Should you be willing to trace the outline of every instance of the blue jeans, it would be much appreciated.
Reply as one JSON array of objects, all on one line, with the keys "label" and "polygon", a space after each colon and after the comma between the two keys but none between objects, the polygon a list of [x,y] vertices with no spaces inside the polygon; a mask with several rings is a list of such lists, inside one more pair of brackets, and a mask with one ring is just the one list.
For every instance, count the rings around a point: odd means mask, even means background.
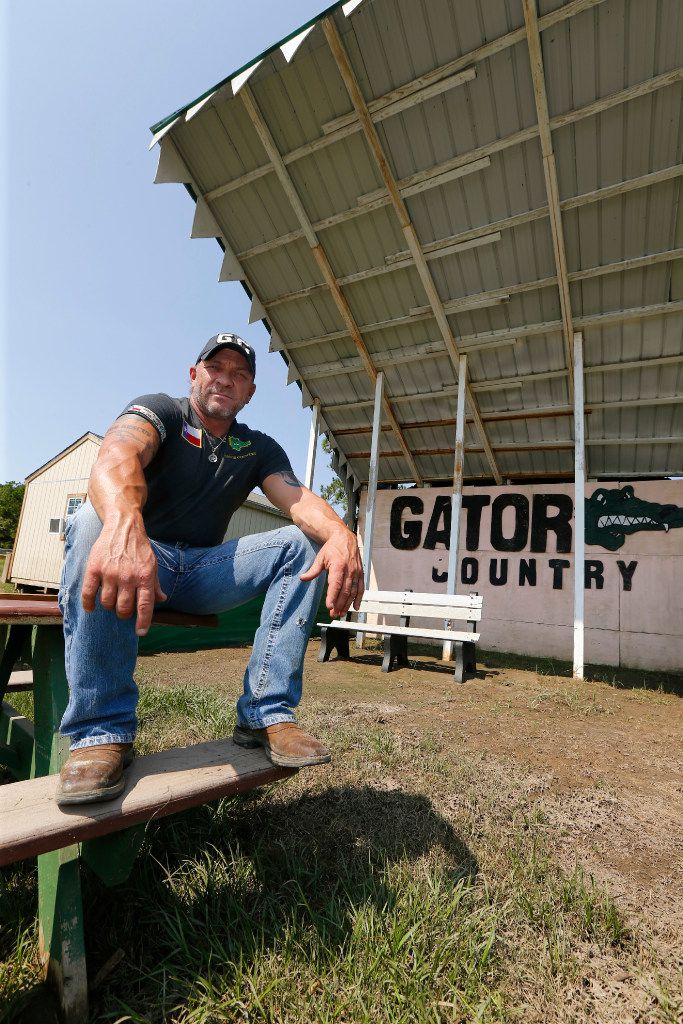
[{"label": "blue jeans", "polygon": [[[301,582],[298,575],[309,568],[319,548],[294,525],[270,532],[239,538],[211,548],[192,548],[180,543],[172,545],[150,540],[157,559],[160,585],[167,598],[159,608],[199,614],[221,613],[265,593],[264,605],[251,656],[244,677],[244,691],[237,704],[237,724],[251,729],[294,720],[294,710],[301,699],[303,658],[324,585],[324,574],[310,582]],[[138,648],[134,619],[119,620],[114,611],[101,608],[98,595],[96,608],[88,614],[81,606],[82,581],[89,553],[101,530],[101,522],[91,504],[86,502],[67,522],[65,530],[65,558],[59,595],[64,624],[66,672],[71,696],[61,724],[61,734],[71,737],[71,749],[106,743],[134,741],[138,692],[133,676]]]}]

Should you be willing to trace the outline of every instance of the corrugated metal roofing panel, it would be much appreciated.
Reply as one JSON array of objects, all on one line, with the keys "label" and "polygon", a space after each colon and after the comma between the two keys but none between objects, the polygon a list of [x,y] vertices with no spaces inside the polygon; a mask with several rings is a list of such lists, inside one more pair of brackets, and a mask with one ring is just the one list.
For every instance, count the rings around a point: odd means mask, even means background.
[{"label": "corrugated metal roofing panel", "polygon": [[[338,12],[333,18],[361,90],[378,119],[377,134],[395,178],[420,187],[404,197],[455,342],[468,352],[473,394],[484,416],[522,411],[528,418],[485,421],[502,475],[572,474],[571,416],[537,417],[533,413],[559,406],[565,413],[571,401],[554,254],[522,9],[518,0],[495,6],[479,0],[365,0],[348,21]],[[681,64],[680,4],[673,0],[587,0],[580,6],[542,0],[539,13],[558,12],[540,26],[546,85],[557,169],[573,317],[585,332],[586,402],[618,402],[675,396],[683,385],[683,362],[642,362],[683,354],[682,313],[654,316],[622,311],[673,303],[671,288],[680,177],[633,187],[628,180],[681,163],[681,76],[651,81]],[[323,32],[316,27],[287,64],[279,51],[265,58],[244,89],[250,89],[336,277],[374,365],[385,372],[385,392],[426,479],[450,478],[452,427],[437,422],[454,418],[456,372],[416,266],[392,263],[392,257],[407,250],[406,239]],[[323,416],[358,479],[367,479],[367,462],[354,456],[369,449],[373,387],[344,317],[324,280],[298,217],[239,97],[228,86],[209,99],[188,124],[178,120],[169,132],[201,195],[218,190],[208,201],[217,229],[242,261],[246,278],[309,392],[321,400]],[[587,417],[589,472],[625,475],[678,469],[680,448],[681,405],[599,409]],[[478,433],[468,427],[465,472],[474,476],[491,472]],[[410,468],[403,454],[382,457],[380,479],[409,478]],[[468,249],[429,252],[465,232]],[[390,430],[381,439],[385,453],[401,451],[397,436]],[[658,262],[627,268],[603,268],[650,255]],[[599,444],[616,430],[637,444]],[[625,181],[624,194],[585,195]],[[387,95],[400,103],[387,117],[380,111]],[[478,246],[472,232],[501,232]],[[641,95],[612,96],[642,83]],[[482,154],[474,172],[462,165]],[[637,363],[603,371],[600,366]],[[360,425],[364,434],[342,433]]]}]

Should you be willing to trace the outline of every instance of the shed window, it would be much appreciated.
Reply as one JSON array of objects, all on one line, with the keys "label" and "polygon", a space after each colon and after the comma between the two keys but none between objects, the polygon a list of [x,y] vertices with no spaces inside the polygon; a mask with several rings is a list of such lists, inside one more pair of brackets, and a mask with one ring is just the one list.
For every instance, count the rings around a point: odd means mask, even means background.
[{"label": "shed window", "polygon": [[83,496],[77,495],[79,496],[70,496],[68,499],[65,512],[65,518],[66,518],[74,514],[83,503],[84,499]]},{"label": "shed window", "polygon": [[51,518],[49,521],[49,534],[60,534],[62,531],[62,520],[59,518]]}]

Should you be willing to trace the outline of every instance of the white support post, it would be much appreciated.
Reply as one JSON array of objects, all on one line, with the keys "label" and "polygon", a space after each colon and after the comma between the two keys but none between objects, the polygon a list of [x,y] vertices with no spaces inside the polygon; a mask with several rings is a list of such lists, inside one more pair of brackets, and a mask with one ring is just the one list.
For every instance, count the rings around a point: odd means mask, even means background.
[{"label": "white support post", "polygon": [[585,441],[583,355],[583,335],[578,332],[573,335],[574,346],[574,418],[575,464],[574,525],[574,622],[573,645],[573,672],[574,678],[584,679],[584,587],[585,553]]},{"label": "white support post", "polygon": [[[454,595],[457,590],[457,571],[459,556],[459,545],[464,459],[465,398],[466,394],[467,354],[459,356],[454,465],[448,569],[447,594]],[[443,641],[442,661],[450,661],[452,657],[453,645],[452,641]],[[450,628],[450,620],[446,620],[445,628]]]},{"label": "white support post", "polygon": [[[383,372],[378,372],[376,380],[375,389],[371,451],[363,549],[364,571],[364,581],[365,589],[370,589],[372,551],[376,497],[379,466],[379,446],[381,434],[383,399]],[[356,633],[356,647],[363,647],[364,634]],[[359,621],[365,621],[365,615],[359,615]]]},{"label": "white support post", "polygon": [[313,484],[318,439],[320,414],[320,399],[315,399],[312,410],[309,444],[306,472],[304,484],[310,490],[312,490]]}]

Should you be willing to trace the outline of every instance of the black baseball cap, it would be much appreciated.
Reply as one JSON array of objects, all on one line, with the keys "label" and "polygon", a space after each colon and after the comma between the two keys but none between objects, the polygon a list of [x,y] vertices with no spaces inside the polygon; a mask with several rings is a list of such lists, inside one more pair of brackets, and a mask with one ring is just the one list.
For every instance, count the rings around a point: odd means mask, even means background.
[{"label": "black baseball cap", "polygon": [[196,363],[210,359],[216,352],[224,348],[230,348],[240,353],[247,361],[254,377],[256,372],[255,351],[248,343],[234,333],[222,333],[214,336],[208,341],[196,359]]}]

